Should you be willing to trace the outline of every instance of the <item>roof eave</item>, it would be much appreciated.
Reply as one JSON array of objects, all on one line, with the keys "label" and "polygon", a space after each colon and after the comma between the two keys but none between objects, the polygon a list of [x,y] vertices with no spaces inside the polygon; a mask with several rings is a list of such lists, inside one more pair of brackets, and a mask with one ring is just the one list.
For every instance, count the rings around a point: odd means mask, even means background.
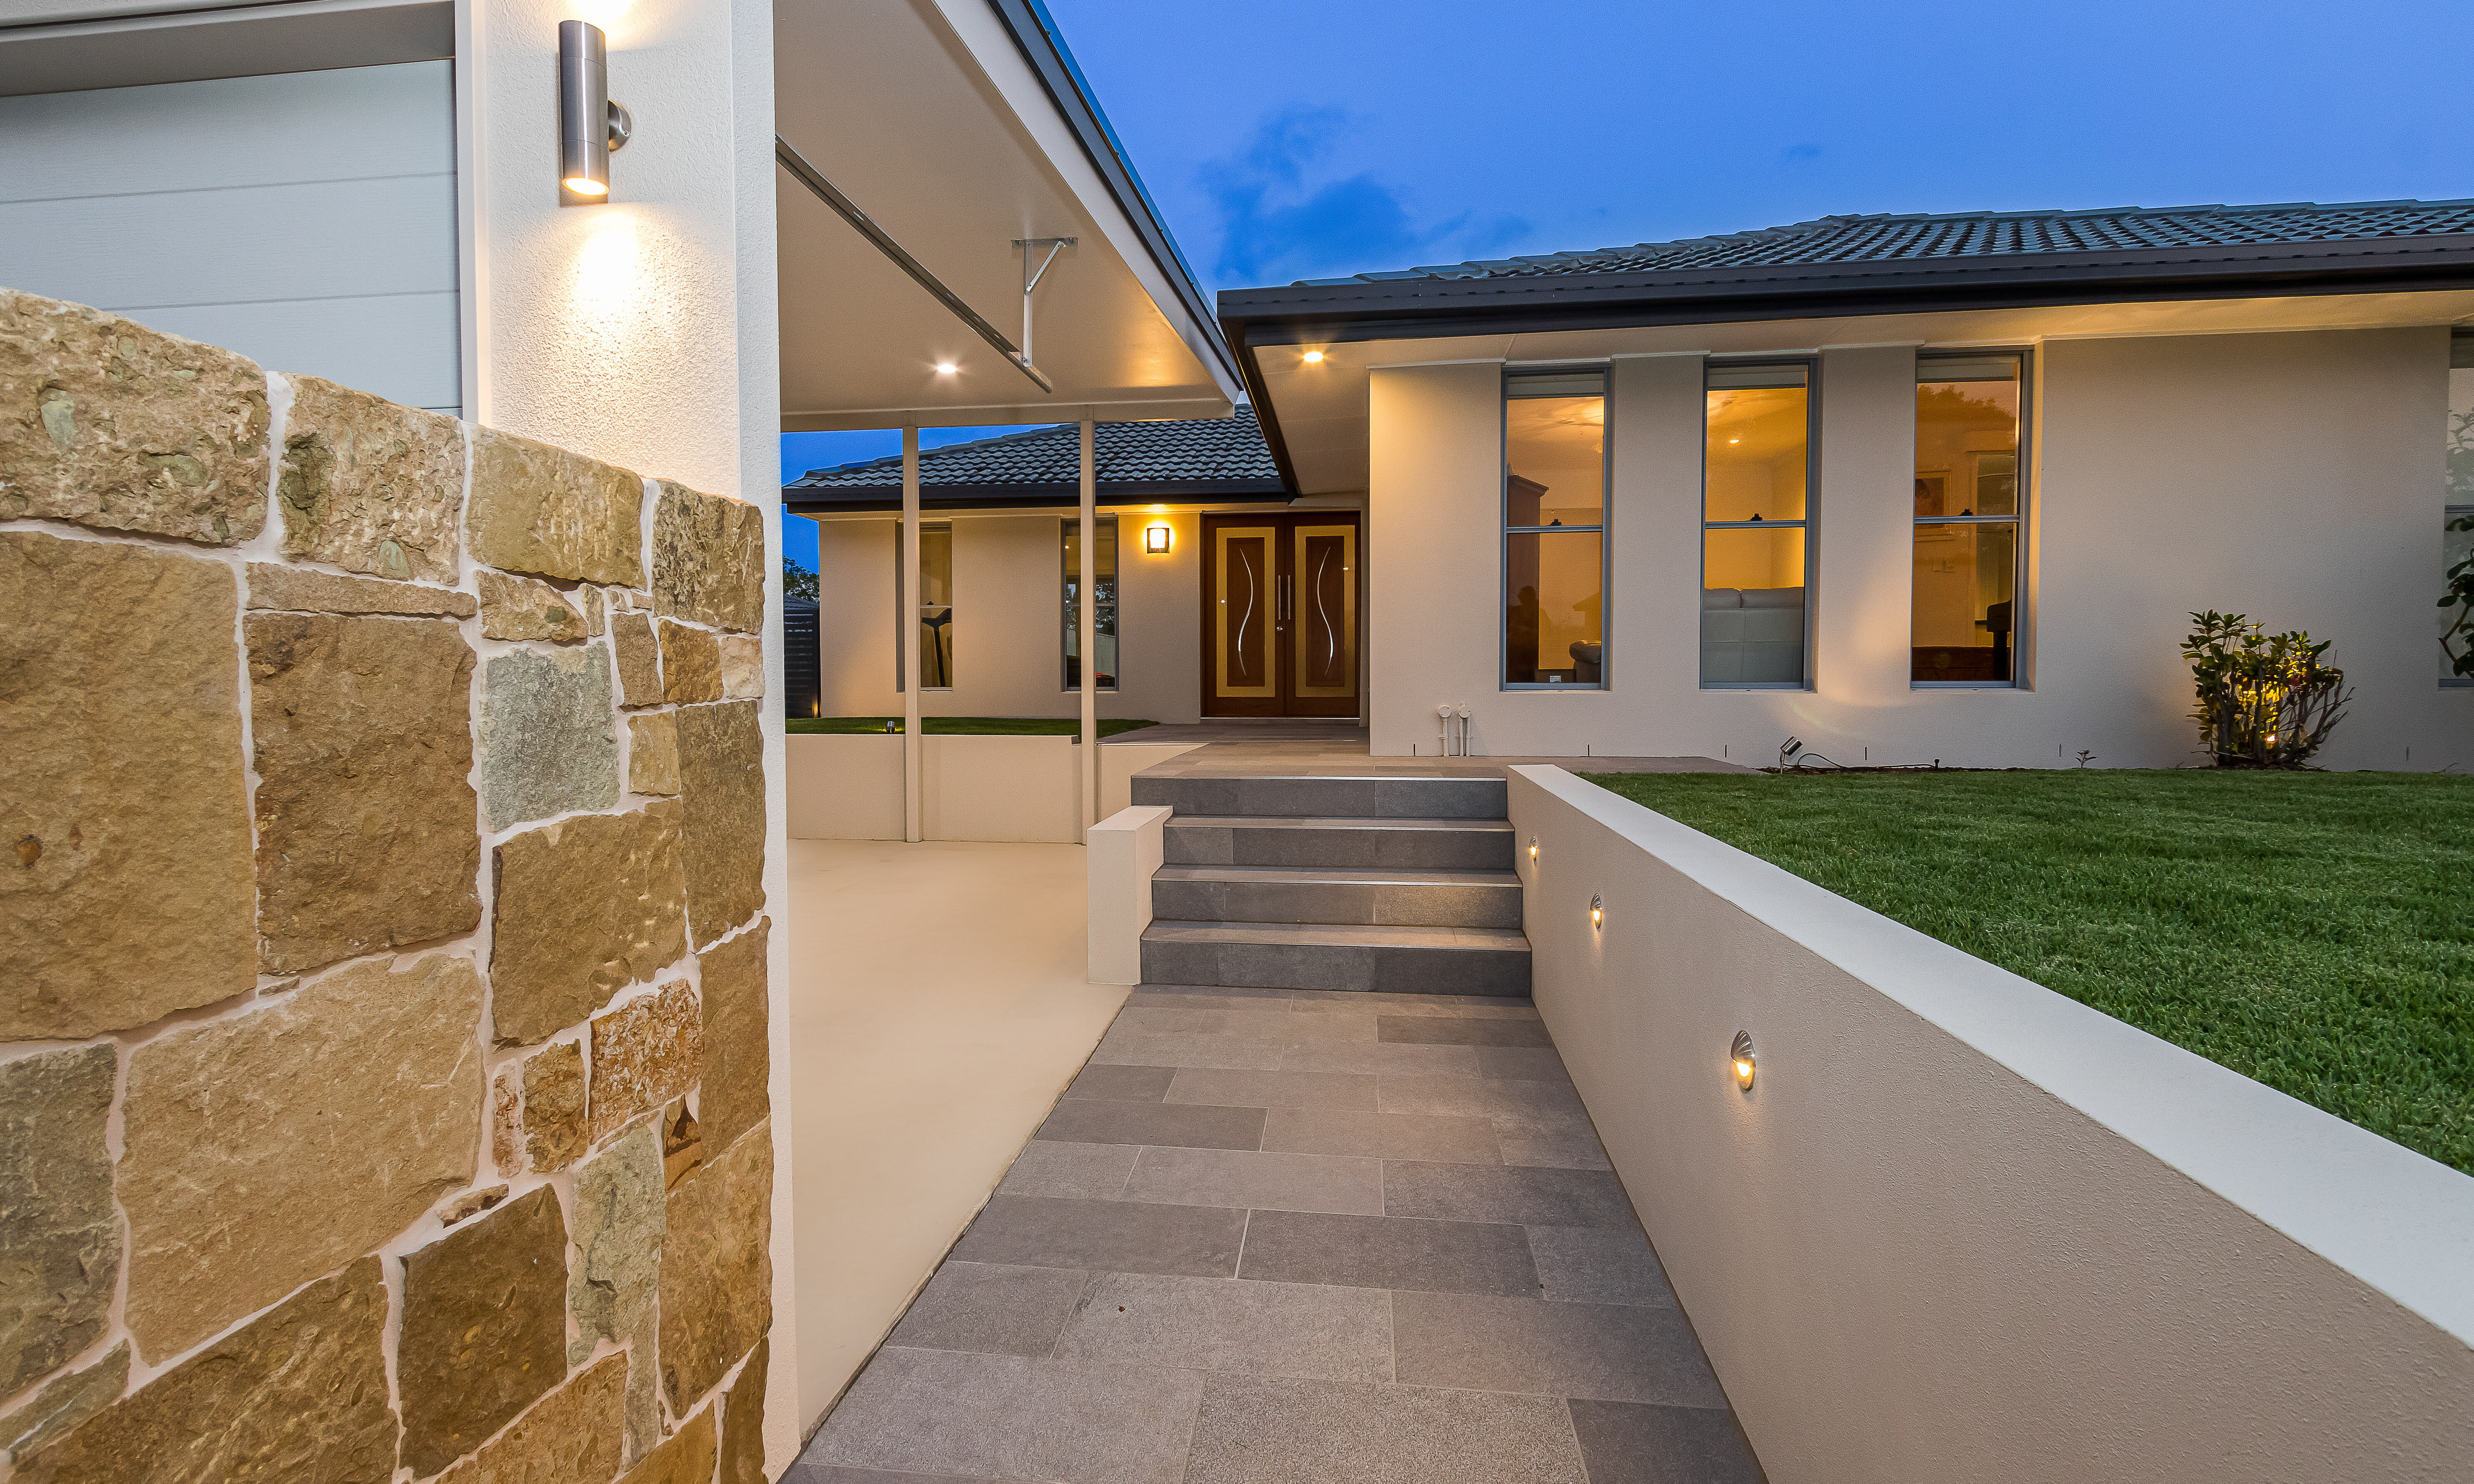
[{"label": "roof eave", "polygon": [[[1131,481],[1104,483],[1096,491],[1096,503],[1103,507],[1152,503],[1284,502],[1294,497],[1292,487],[1282,481],[1254,478],[1234,480]],[[1013,508],[1075,508],[1079,504],[1079,484],[1067,482],[944,485],[922,485],[922,510],[959,510]],[[783,507],[792,515],[900,510],[902,502],[899,486],[823,491],[784,488]]]}]

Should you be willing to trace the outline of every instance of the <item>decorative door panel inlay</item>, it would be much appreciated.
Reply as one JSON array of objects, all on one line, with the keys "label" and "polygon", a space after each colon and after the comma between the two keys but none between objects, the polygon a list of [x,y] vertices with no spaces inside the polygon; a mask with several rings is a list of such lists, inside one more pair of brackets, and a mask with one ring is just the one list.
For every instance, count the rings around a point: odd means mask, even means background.
[{"label": "decorative door panel inlay", "polygon": [[1295,571],[1292,599],[1296,696],[1330,700],[1355,697],[1357,689],[1355,526],[1348,525],[1298,525],[1294,532]]},{"label": "decorative door panel inlay", "polygon": [[1274,698],[1279,694],[1276,636],[1276,527],[1222,527],[1216,530],[1212,555],[1218,598],[1214,619],[1214,691],[1222,698]]}]

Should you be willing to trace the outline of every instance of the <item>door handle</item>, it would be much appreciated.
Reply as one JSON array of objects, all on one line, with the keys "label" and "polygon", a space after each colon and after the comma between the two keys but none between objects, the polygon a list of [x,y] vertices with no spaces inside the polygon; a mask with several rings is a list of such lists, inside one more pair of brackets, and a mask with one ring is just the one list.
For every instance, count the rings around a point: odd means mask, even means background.
[{"label": "door handle", "polygon": [[1293,576],[1283,574],[1278,578],[1279,587],[1279,619],[1283,621],[1293,620],[1294,616],[1293,592]]}]

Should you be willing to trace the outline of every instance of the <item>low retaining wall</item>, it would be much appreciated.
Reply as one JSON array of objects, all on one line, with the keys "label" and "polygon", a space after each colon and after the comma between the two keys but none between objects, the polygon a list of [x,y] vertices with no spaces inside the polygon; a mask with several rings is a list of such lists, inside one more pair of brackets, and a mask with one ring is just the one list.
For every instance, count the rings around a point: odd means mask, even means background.
[{"label": "low retaining wall", "polygon": [[[1081,841],[1078,740],[1070,736],[944,735],[923,735],[922,826],[926,840],[1074,843]],[[788,833],[797,838],[900,840],[903,836],[902,737],[898,734],[794,734],[787,738]],[[1201,744],[1103,744],[1101,788],[1104,818],[1129,805],[1131,775]]]},{"label": "low retaining wall", "polygon": [[[1550,765],[1509,769],[1539,1006],[1772,1484],[2432,1480],[2474,1477],[2474,1180],[1910,929]],[[1728,1050],[1739,1028],[1755,1041],[1755,1086],[1737,1089]]]}]

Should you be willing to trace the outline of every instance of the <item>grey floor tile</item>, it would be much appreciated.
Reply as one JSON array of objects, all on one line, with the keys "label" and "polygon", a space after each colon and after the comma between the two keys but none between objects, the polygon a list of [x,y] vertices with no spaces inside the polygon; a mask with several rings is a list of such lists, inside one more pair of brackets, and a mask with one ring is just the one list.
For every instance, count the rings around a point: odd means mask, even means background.
[{"label": "grey floor tile", "polygon": [[804,1456],[811,1465],[1078,1484],[1178,1484],[1202,1388],[1201,1372],[1162,1368],[888,1348],[880,1351],[829,1417]]},{"label": "grey floor tile", "polygon": [[1383,1217],[1257,1210],[1247,1228],[1240,1278],[1356,1287],[1427,1290],[1532,1298],[1539,1282],[1524,1233],[1516,1227],[1500,1224],[1404,1220]]},{"label": "grey floor tile", "polygon": [[1766,1484],[1765,1475],[1730,1411],[1575,1399],[1568,1406],[1592,1484]]},{"label": "grey floor tile", "polygon": [[1611,1170],[1611,1163],[1590,1121],[1583,1115],[1498,1114],[1492,1119],[1505,1164],[1595,1170]]},{"label": "grey floor tile", "polygon": [[1564,1404],[1551,1398],[1433,1391],[1417,1388],[1212,1374],[1207,1379],[1184,1484],[1588,1484]]},{"label": "grey floor tile", "polygon": [[1550,1044],[1488,1044],[1473,1045],[1473,1054],[1481,1075],[1493,1080],[1540,1081],[1569,1085],[1570,1079],[1560,1056]]},{"label": "grey floor tile", "polygon": [[1516,1019],[1454,1017],[1410,1015],[1386,1015],[1378,1017],[1377,1039],[1387,1042],[1482,1045],[1551,1048],[1552,1043],[1541,1022]]},{"label": "grey floor tile", "polygon": [[1494,1126],[1487,1119],[1424,1116],[1351,1111],[1275,1108],[1268,1113],[1262,1140],[1267,1151],[1360,1156],[1381,1159],[1492,1164],[1500,1162]]},{"label": "grey floor tile", "polygon": [[1534,1226],[1528,1229],[1529,1243],[1540,1284],[1540,1297],[1551,1301],[1673,1307],[1678,1303],[1646,1237],[1636,1225],[1593,1228]]},{"label": "grey floor tile", "polygon": [[950,1261],[941,1266],[885,1343],[910,1348],[1032,1356],[1048,1355],[1091,1282],[1093,1275],[1076,1270]]},{"label": "grey floor tile", "polygon": [[1035,1140],[1235,1149],[1258,1149],[1265,1112],[1259,1108],[1218,1107],[1161,1103],[1077,1102],[1060,1104],[1035,1133]]},{"label": "grey floor tile", "polygon": [[1711,1407],[1725,1407],[1726,1399],[1679,1309],[1547,1302],[1476,1295],[1399,1292],[1395,1294],[1395,1338],[1397,1375],[1402,1384]]},{"label": "grey floor tile", "polygon": [[[1128,1006],[1121,1010],[1112,1022],[1112,1028],[1142,1033],[1227,1034],[1232,1014],[1247,1014],[1190,1002],[1172,1005]],[[1271,1013],[1285,1014],[1285,1006],[1273,1006]]]},{"label": "grey floor tile", "polygon": [[1279,1034],[1284,1043],[1293,1046],[1323,1046],[1370,1045],[1378,1042],[1378,1017],[1371,1014],[1322,1012],[1312,1014],[1293,1013]]},{"label": "grey floor tile", "polygon": [[1285,1003],[1287,991],[1275,989],[1157,986],[1140,988],[1129,995],[1125,1008],[1173,1008],[1206,1009],[1262,1008],[1261,1002]]},{"label": "grey floor tile", "polygon": [[1094,1064],[1086,1065],[1063,1093],[1064,1101],[1091,1100],[1158,1102],[1163,1099],[1174,1072],[1173,1068],[1139,1065]]},{"label": "grey floor tile", "polygon": [[1586,1116],[1578,1094],[1566,1084],[1439,1075],[1382,1074],[1377,1089],[1380,1111],[1461,1116],[1488,1116],[1502,1114]]},{"label": "grey floor tile", "polygon": [[1165,1100],[1170,1103],[1251,1108],[1322,1108],[1373,1111],[1376,1099],[1375,1078],[1372,1074],[1293,1070],[1271,1071],[1214,1068],[1181,1068],[1176,1071]]},{"label": "grey floor tile", "polygon": [[[1279,1069],[1403,1075],[1440,1075],[1477,1076],[1480,1070],[1473,1046],[1389,1043],[1369,1040],[1286,1045],[1279,1061]],[[1299,1016],[1300,1021],[1314,1017]]]},{"label": "grey floor tile", "polygon": [[1373,992],[1294,991],[1291,995],[1293,1009],[1299,1012],[1334,1012],[1386,1015],[1422,1015],[1451,1017],[1514,1019],[1537,1021],[1540,1017],[1532,1001],[1524,999],[1472,995],[1397,993]]},{"label": "grey floor tile", "polygon": [[1062,1358],[1345,1380],[1387,1382],[1391,1379],[1390,1295],[1383,1290],[1242,1281],[1115,1274],[1103,1276],[1066,1328],[1055,1352]]},{"label": "grey floor tile", "polygon": [[1382,1165],[1378,1160],[1309,1154],[1152,1147],[1143,1149],[1122,1193],[1124,1200],[1226,1208],[1381,1214],[1384,1201]]},{"label": "grey floor tile", "polygon": [[952,1250],[958,1260],[1095,1270],[1224,1277],[1234,1276],[1246,1223],[1244,1211],[1199,1207],[1117,1201],[1000,1195],[993,1198]]},{"label": "grey floor tile", "polygon": [[1547,1226],[1632,1227],[1637,1224],[1619,1181],[1610,1172],[1547,1168],[1494,1167],[1459,1163],[1387,1161],[1385,1169],[1385,1213],[1390,1216]]},{"label": "grey floor tile", "polygon": [[998,1186],[997,1194],[1107,1199],[1118,1197],[1139,1153],[1139,1146],[1033,1140],[1026,1146]]},{"label": "grey floor tile", "polygon": [[969,1477],[948,1474],[933,1474],[813,1464],[801,1461],[793,1464],[784,1474],[778,1484],[989,1484],[987,1475]]},{"label": "grey floor tile", "polygon": [[1095,1064],[1167,1066],[1197,1066],[1274,1069],[1282,1065],[1284,1046],[1279,1042],[1250,1041],[1210,1034],[1151,1033],[1111,1029],[1103,1039],[1090,1059]]}]

